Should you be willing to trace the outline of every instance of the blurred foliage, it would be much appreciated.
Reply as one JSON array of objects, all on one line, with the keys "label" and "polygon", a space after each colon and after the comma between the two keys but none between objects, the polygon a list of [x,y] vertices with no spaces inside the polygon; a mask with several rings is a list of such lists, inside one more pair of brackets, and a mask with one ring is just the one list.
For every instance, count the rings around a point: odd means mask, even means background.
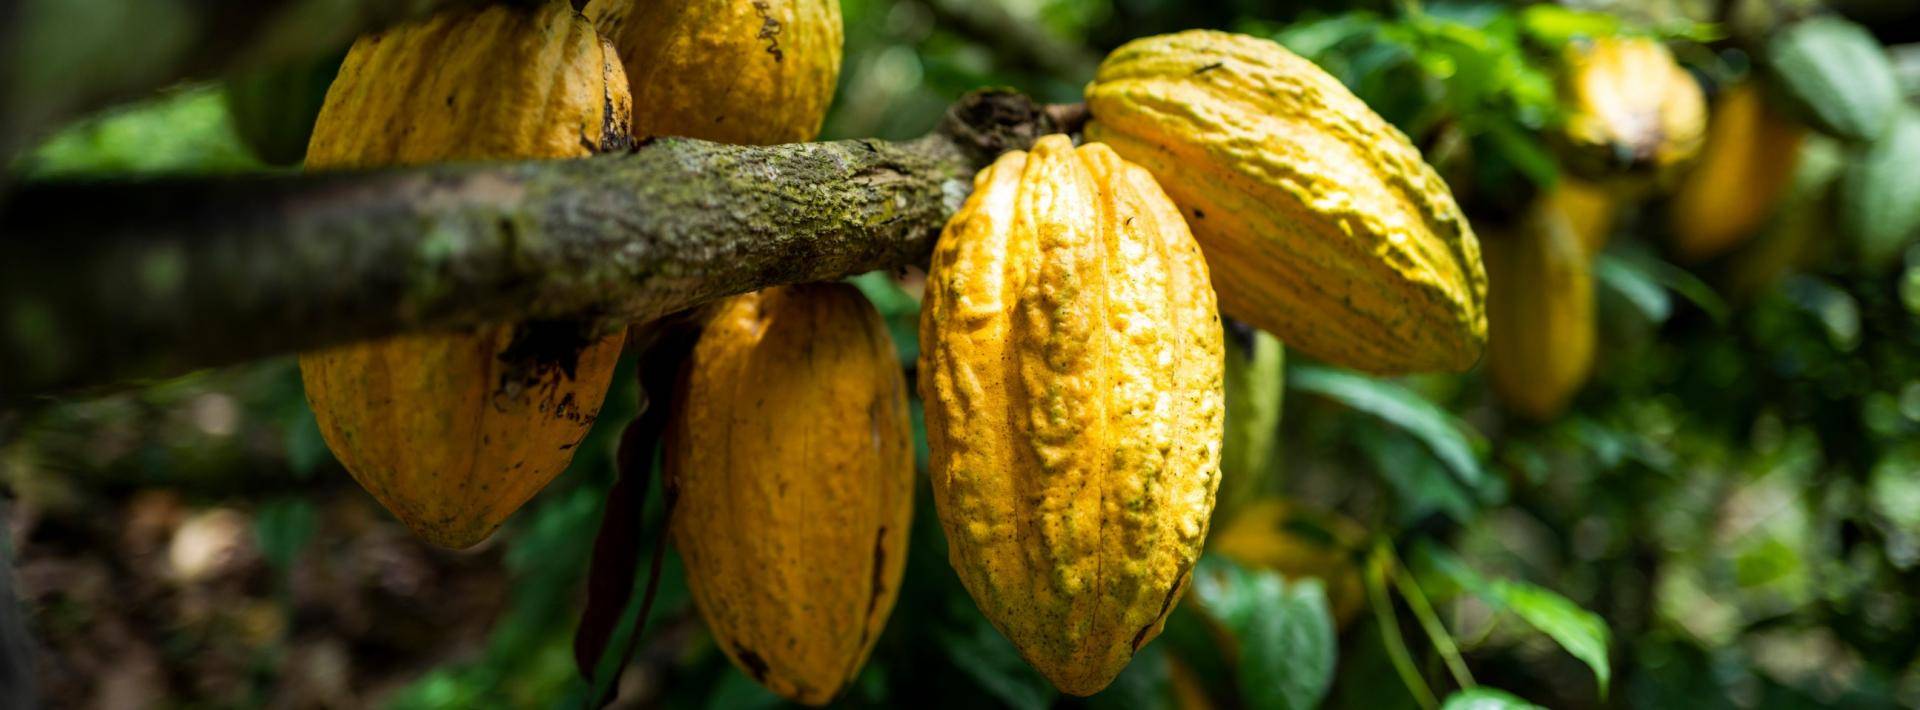
[{"label": "blurred foliage", "polygon": [[[843,706],[1391,708],[1920,706],[1920,255],[1911,228],[1876,221],[1870,259],[1845,235],[1835,202],[1875,202],[1910,211],[1912,201],[1857,185],[1909,189],[1918,182],[1844,177],[1874,168],[1893,176],[1920,164],[1911,139],[1809,142],[1802,173],[1774,226],[1736,254],[1687,270],[1667,262],[1657,194],[1623,211],[1597,268],[1602,335],[1596,375],[1564,418],[1542,425],[1506,417],[1477,374],[1380,380],[1289,357],[1279,487],[1292,507],[1358,520],[1370,538],[1348,561],[1365,580],[1367,613],[1336,626],[1323,579],[1245,567],[1209,554],[1165,628],[1109,690],[1088,700],[1059,697],[978,612],[953,575],[929,495],[920,490],[905,582],[889,625]],[[637,408],[630,361],[572,467],[479,550],[451,554],[407,541],[328,455],[287,358],[159,382],[143,389],[0,415],[0,476],[15,499],[22,586],[54,658],[46,690],[65,704],[100,699],[125,684],[189,706],[372,702],[399,708],[577,707],[592,690],[574,672],[570,644],[618,432]],[[1557,62],[1565,43],[1622,32],[1660,35],[1712,87],[1764,65],[1771,28],[1820,11],[1811,3],[1605,1],[1520,5],[1484,1],[1000,0],[985,3],[1059,48],[1012,47],[954,0],[844,0],[847,63],[825,137],[920,135],[962,91],[1005,84],[1055,102],[1074,102],[1088,76],[1040,68],[1037,56],[1095,57],[1132,37],[1196,26],[1226,27],[1274,38],[1327,68],[1419,144],[1480,221],[1513,213],[1560,173],[1547,133],[1561,118]],[[11,167],[26,179],[265,170],[237,137],[218,83],[188,85],[69,126]],[[730,666],[693,615],[677,561],[670,556],[633,665],[602,677],[639,706],[752,708],[780,703]],[[917,353],[917,271],[852,279],[883,313],[910,376]],[[249,551],[204,573],[191,541],[231,529],[218,548]],[[1890,54],[1911,106],[1920,54],[1909,47]],[[1844,92],[1844,78],[1811,69],[1781,83]],[[1856,19],[1915,16],[1874,2],[1840,2]],[[250,613],[273,621],[257,634],[232,633]],[[654,494],[643,527],[658,536],[664,515]],[[1904,30],[1867,24],[1883,43]]]}]

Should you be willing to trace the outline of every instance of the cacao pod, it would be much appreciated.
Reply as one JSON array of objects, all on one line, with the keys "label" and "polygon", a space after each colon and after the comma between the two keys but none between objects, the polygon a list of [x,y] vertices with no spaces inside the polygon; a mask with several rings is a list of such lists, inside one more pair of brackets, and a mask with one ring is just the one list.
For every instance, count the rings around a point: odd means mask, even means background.
[{"label": "cacao pod", "polygon": [[[566,466],[600,410],[623,340],[621,334],[602,335],[572,324],[500,324],[457,333],[414,334],[302,354],[300,361],[307,397],[330,448],[356,480],[419,536],[436,545],[458,548],[478,543]],[[451,160],[578,157],[626,143],[629,102],[619,63],[611,49],[565,1],[531,6],[496,5],[452,11],[359,39],[350,51],[317,119],[306,163],[312,169],[397,165]]]},{"label": "cacao pod", "polygon": [[842,56],[842,24],[838,0],[592,0],[584,10],[622,55],[635,104],[643,109],[634,116],[635,137],[683,136],[736,144],[772,144],[812,140],[817,134],[836,87]]},{"label": "cacao pod", "polygon": [[663,477],[674,503],[670,533],[685,562],[688,587],[718,644],[734,663],[761,684],[790,700],[818,705],[833,699],[860,670],[890,614],[901,580],[912,513],[914,458],[904,379],[882,318],[855,288],[844,284],[808,284],[768,289],[728,299],[718,306],[691,353],[665,434]]},{"label": "cacao pod", "polygon": [[1197,30],[1134,40],[1107,56],[1087,90],[1087,140],[1106,142],[1123,157],[1149,170],[1189,218],[1193,233],[1203,248],[1226,314],[1279,336],[1289,347],[1329,362],[1375,373],[1469,369],[1486,344],[1485,279],[1477,240],[1446,185],[1406,137],[1320,68],[1269,40],[1222,32]]},{"label": "cacao pod", "polygon": [[1229,514],[1239,506],[1266,492],[1276,484],[1278,463],[1276,456],[1285,385],[1284,347],[1277,338],[1265,332],[1234,324],[1227,329],[1224,376],[1226,414],[1220,466],[1222,477],[1217,497],[1217,515]]},{"label": "cacao pod", "polygon": [[1563,214],[1544,201],[1529,211],[1516,229],[1488,234],[1484,244],[1491,289],[1489,304],[1491,339],[1487,371],[1495,393],[1511,411],[1536,420],[1548,420],[1558,416],[1585,382],[1592,368],[1597,333],[1591,261]]},{"label": "cacao pod", "polygon": [[1603,250],[1610,237],[1619,200],[1613,193],[1601,185],[1569,176],[1563,176],[1548,194],[1547,198],[1555,209],[1566,215],[1570,227],[1589,255],[1596,254]]},{"label": "cacao pod", "polygon": [[1769,109],[1759,88],[1751,82],[1732,85],[1714,102],[1707,141],[1700,160],[1683,178],[1669,206],[1669,227],[1676,255],[1684,261],[1701,261],[1727,252],[1759,230],[1774,211],[1780,197],[1791,180],[1805,131]]},{"label": "cacao pod", "polygon": [[1045,677],[1067,694],[1088,695],[1108,685],[1141,646],[1157,636],[1199,556],[1216,492],[1223,413],[1221,327],[1204,260],[1176,208],[1146,172],[1099,143],[1075,149],[1064,135],[1040,138],[1030,152],[1010,151],[976,176],[972,193],[946,226],[932,259],[922,308],[920,378],[930,452],[930,484],[950,549],[950,564],[984,614]]},{"label": "cacao pod", "polygon": [[1365,528],[1339,514],[1302,509],[1278,498],[1265,498],[1250,503],[1227,522],[1211,541],[1212,550],[1244,566],[1280,572],[1289,582],[1305,578],[1317,578],[1324,584],[1331,614],[1338,626],[1344,627],[1366,607],[1367,595],[1361,572],[1368,542]]},{"label": "cacao pod", "polygon": [[1611,37],[1568,45],[1565,56],[1564,93],[1568,111],[1561,135],[1569,148],[1565,163],[1573,172],[1590,178],[1663,177],[1695,157],[1705,140],[1706,107],[1704,95],[1697,81],[1677,63],[1665,45],[1653,39],[1641,37]]},{"label": "cacao pod", "polygon": [[1725,269],[1724,290],[1736,299],[1747,301],[1771,288],[1783,275],[1813,264],[1826,263],[1835,245],[1831,238],[1834,224],[1834,188],[1845,166],[1846,152],[1838,140],[1819,133],[1810,133],[1802,143],[1794,175],[1775,215],[1749,245],[1733,253]]}]

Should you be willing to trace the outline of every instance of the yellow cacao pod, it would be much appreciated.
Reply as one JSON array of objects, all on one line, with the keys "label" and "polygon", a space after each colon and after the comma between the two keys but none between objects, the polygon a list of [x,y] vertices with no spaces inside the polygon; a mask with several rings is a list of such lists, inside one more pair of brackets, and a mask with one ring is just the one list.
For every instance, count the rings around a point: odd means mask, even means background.
[{"label": "yellow cacao pod", "polygon": [[1684,177],[1669,206],[1669,225],[1674,253],[1684,261],[1699,261],[1717,256],[1737,246],[1764,227],[1792,180],[1806,131],[1768,107],[1759,87],[1751,81],[1730,86],[1714,103],[1706,145],[1700,160]]},{"label": "yellow cacao pod", "polygon": [[1547,195],[1550,207],[1564,214],[1570,227],[1588,255],[1596,254],[1603,250],[1609,240],[1619,200],[1612,192],[1599,184],[1564,175]]},{"label": "yellow cacao pod", "polygon": [[1177,209],[1146,172],[1097,143],[1075,149],[1065,136],[1044,136],[1030,152],[1010,151],[976,176],[972,194],[947,224],[934,254],[922,309],[920,383],[931,455],[929,478],[955,571],[986,617],[1011,640],[1023,657],[1063,692],[1086,696],[1108,685],[1141,646],[1157,636],[1199,556],[1216,490],[1223,415],[1223,335],[1204,261]]},{"label": "yellow cacao pod", "polygon": [[855,288],[842,284],[808,284],[762,290],[730,299],[718,306],[692,352],[665,436],[663,479],[675,501],[670,533],[684,560],[689,589],[719,646],[743,671],[774,692],[797,702],[818,705],[833,699],[864,664],[893,606],[902,576],[912,512],[914,460],[904,378],[882,318]]},{"label": "yellow cacao pod", "polygon": [[1320,68],[1271,41],[1232,33],[1198,30],[1134,40],[1107,56],[1085,94],[1092,117],[1085,134],[1150,171],[1184,212],[1204,251],[1225,313],[1276,335],[1290,347],[1329,362],[1376,373],[1470,369],[1486,344],[1485,279],[1477,241],[1447,186],[1406,137]]},{"label": "yellow cacao pod", "polygon": [[584,11],[612,41],[623,57],[635,104],[641,108],[633,123],[637,137],[682,136],[738,144],[772,144],[812,140],[817,134],[835,90],[842,56],[842,23],[838,0],[592,0]]},{"label": "yellow cacao pod", "polygon": [[1660,177],[1697,156],[1705,139],[1706,103],[1700,86],[1660,41],[1643,37],[1611,37],[1569,45],[1565,53],[1564,99],[1569,108],[1562,134],[1568,148],[1567,165],[1577,173],[1591,178]]},{"label": "yellow cacao pod", "polygon": [[[415,334],[302,354],[300,361],[307,397],[330,448],[356,480],[417,535],[436,545],[458,548],[478,543],[566,466],[600,410],[621,346],[622,336],[585,333],[571,325],[501,324],[455,333]],[[445,12],[424,21],[360,38],[350,51],[316,121],[306,165],[311,169],[398,165],[456,160],[581,157],[626,143],[630,103],[617,57],[566,1],[532,7],[501,5]]]},{"label": "yellow cacao pod", "polygon": [[1545,201],[1530,211],[1517,228],[1489,234],[1484,242],[1491,289],[1489,312],[1492,341],[1488,358],[1488,374],[1495,393],[1511,411],[1536,420],[1550,420],[1561,413],[1589,376],[1593,363],[1596,335],[1594,296],[1590,258],[1571,228],[1566,215]]},{"label": "yellow cacao pod", "polygon": [[1367,596],[1361,573],[1367,546],[1367,532],[1361,525],[1336,513],[1305,510],[1279,498],[1265,498],[1249,503],[1216,533],[1209,548],[1244,566],[1280,572],[1289,582],[1312,577],[1323,581],[1331,613],[1338,625],[1345,626],[1365,608]]}]

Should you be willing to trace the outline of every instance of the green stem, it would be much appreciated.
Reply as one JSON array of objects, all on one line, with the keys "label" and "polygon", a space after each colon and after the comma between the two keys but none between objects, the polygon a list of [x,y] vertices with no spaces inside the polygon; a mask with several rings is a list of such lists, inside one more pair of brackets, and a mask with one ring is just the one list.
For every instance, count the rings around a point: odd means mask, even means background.
[{"label": "green stem", "polygon": [[1386,569],[1392,565],[1391,552],[1383,541],[1376,544],[1374,552],[1370,555],[1367,573],[1367,587],[1374,612],[1381,631],[1383,642],[1396,671],[1416,701],[1426,710],[1433,710],[1439,706],[1436,697],[1416,668],[1399,630],[1399,624],[1386,588]]},{"label": "green stem", "polygon": [[1394,584],[1429,637],[1457,683],[1464,689],[1472,689],[1478,686],[1471,675],[1454,641],[1437,616],[1424,593],[1412,577],[1393,555],[1389,548],[1386,553],[1392,578]]}]

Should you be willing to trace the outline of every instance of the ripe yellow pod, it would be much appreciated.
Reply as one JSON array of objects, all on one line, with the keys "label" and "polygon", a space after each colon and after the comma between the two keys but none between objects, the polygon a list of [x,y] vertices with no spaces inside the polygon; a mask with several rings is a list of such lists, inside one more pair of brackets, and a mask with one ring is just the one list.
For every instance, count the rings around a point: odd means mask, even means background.
[{"label": "ripe yellow pod", "polygon": [[[584,333],[573,325],[499,324],[456,333],[417,334],[305,353],[299,358],[307,396],[330,448],[356,480],[417,535],[436,545],[461,549],[479,542],[566,467],[600,410],[622,342],[621,334]],[[430,19],[363,37],[351,49],[317,119],[307,157],[308,169],[384,166],[458,160],[581,157],[627,144],[630,101],[617,57],[591,26],[564,1],[528,6],[497,5],[444,12]]]},{"label": "ripe yellow pod", "polygon": [[1536,206],[1515,229],[1489,234],[1484,242],[1491,289],[1489,312],[1492,339],[1487,372],[1495,393],[1510,410],[1534,420],[1549,420],[1559,415],[1586,381],[1593,365],[1596,335],[1594,296],[1590,257],[1571,228],[1566,215],[1547,202]]},{"label": "ripe yellow pod", "polygon": [[1086,696],[1107,686],[1140,647],[1157,636],[1199,557],[1216,491],[1223,422],[1223,335],[1205,262],[1176,208],[1147,173],[1098,143],[1075,148],[1065,136],[1045,136],[1028,152],[1010,151],[976,176],[972,194],[947,224],[934,254],[922,307],[920,382],[931,454],[929,477],[955,571],[986,617],[1011,640],[1024,658],[1063,692]]},{"label": "ripe yellow pod", "polygon": [[1375,373],[1469,369],[1486,345],[1485,278],[1476,238],[1445,183],[1406,137],[1320,68],[1269,40],[1229,33],[1198,30],[1134,40],[1107,56],[1085,94],[1092,119],[1085,134],[1150,171],[1182,210],[1204,251],[1225,313],[1278,336],[1287,346],[1328,362]]},{"label": "ripe yellow pod", "polygon": [[773,288],[732,298],[719,305],[693,349],[664,437],[663,482],[675,501],[670,533],[685,562],[688,587],[716,642],[738,667],[770,690],[797,702],[820,706],[833,699],[860,670],[884,626],[900,586],[912,513],[913,449],[904,378],[882,318],[857,290],[844,284],[806,284]]},{"label": "ripe yellow pod", "polygon": [[1759,87],[1751,81],[1730,86],[1714,103],[1706,144],[1700,160],[1683,178],[1669,206],[1669,225],[1674,253],[1684,261],[1699,261],[1723,254],[1759,231],[1774,211],[1792,180],[1806,131],[1768,107]]},{"label": "ripe yellow pod", "polygon": [[1575,172],[1591,178],[1660,177],[1697,156],[1705,139],[1707,110],[1704,95],[1698,83],[1675,59],[1663,43],[1647,37],[1611,37],[1569,45],[1565,54],[1564,93],[1569,110],[1562,133],[1569,149],[1568,164]]},{"label": "ripe yellow pod", "polygon": [[633,123],[635,137],[683,136],[736,144],[772,144],[813,140],[835,92],[842,56],[842,20],[837,0],[592,0],[584,11],[614,43],[623,59],[638,112]]},{"label": "ripe yellow pod", "polygon": [[1602,185],[1569,176],[1563,175],[1560,180],[1546,195],[1552,209],[1557,210],[1566,216],[1568,223],[1588,255],[1596,254],[1603,250],[1609,240],[1619,199]]}]

